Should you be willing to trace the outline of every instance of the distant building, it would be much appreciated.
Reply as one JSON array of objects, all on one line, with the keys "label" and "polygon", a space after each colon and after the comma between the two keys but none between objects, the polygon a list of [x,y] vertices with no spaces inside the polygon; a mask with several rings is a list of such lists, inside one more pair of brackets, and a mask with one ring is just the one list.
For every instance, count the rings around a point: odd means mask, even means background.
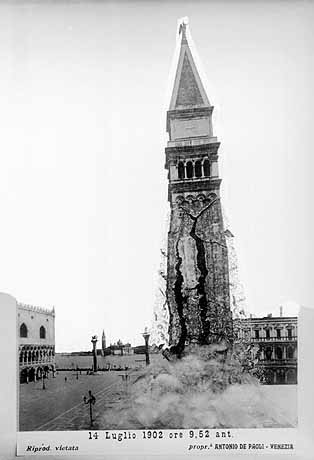
[{"label": "distant building", "polygon": [[273,317],[269,314],[267,317],[259,318],[234,319],[234,329],[237,334],[238,340],[242,340],[256,346],[252,350],[254,356],[258,359],[257,366],[263,367],[265,383],[272,384],[297,384],[297,330],[298,324],[297,317]]},{"label": "distant building", "polygon": [[106,337],[103,329],[102,336],[102,356],[105,356],[106,352]]},{"label": "distant building", "polygon": [[110,344],[110,345],[106,350],[105,354],[118,355],[122,356],[127,355],[132,355],[134,354],[134,350],[130,343],[123,344],[121,340],[119,340],[114,344]]},{"label": "distant building", "polygon": [[55,372],[55,313],[54,308],[51,310],[34,306],[17,303],[18,317],[18,334],[19,346],[18,350],[19,354],[19,371],[21,383],[27,383],[41,378],[43,374],[47,375],[50,371]]}]

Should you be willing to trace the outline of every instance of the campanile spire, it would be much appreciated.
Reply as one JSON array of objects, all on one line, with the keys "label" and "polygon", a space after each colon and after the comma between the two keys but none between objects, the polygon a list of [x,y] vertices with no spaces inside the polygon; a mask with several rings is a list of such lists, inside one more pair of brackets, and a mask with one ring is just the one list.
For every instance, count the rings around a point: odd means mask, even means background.
[{"label": "campanile spire", "polygon": [[179,32],[181,39],[180,51],[173,90],[169,110],[206,107],[211,107],[194,61],[187,37],[187,24],[183,22],[179,28]]},{"label": "campanile spire", "polygon": [[220,199],[220,180],[218,172],[218,155],[219,143],[213,135],[212,120],[213,107],[210,103],[193,57],[188,40],[187,23],[181,23],[179,30],[181,37],[180,50],[169,109],[167,113],[167,130],[169,137],[166,149],[166,162],[165,166],[168,171],[168,198],[171,210],[170,228],[168,238],[167,285],[167,298],[169,309],[169,341],[175,354],[180,357],[188,346],[224,343],[227,349],[232,340],[232,318],[230,309],[228,263],[228,257]]}]

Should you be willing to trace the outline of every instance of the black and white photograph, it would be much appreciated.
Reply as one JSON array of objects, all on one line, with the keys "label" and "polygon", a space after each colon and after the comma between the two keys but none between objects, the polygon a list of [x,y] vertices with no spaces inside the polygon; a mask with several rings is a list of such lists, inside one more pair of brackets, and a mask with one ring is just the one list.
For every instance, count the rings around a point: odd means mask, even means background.
[{"label": "black and white photograph", "polygon": [[[167,430],[188,430],[190,451],[212,430],[225,438],[232,437],[229,430],[298,429],[299,368],[302,364],[300,310],[314,306],[311,264],[313,257],[312,181],[313,161],[313,36],[314,4],[301,1],[194,1],[86,1],[29,1],[0,3],[1,53],[5,84],[2,98],[8,127],[3,134],[5,149],[1,156],[0,204],[2,212],[0,252],[1,311],[16,310],[16,347],[17,431],[24,436],[36,432],[87,432],[96,439],[101,431],[115,440],[116,433],[141,432],[145,438],[163,436]],[[39,448],[30,442],[23,455],[35,455]],[[204,438],[205,449],[218,449]],[[271,446],[260,443],[254,449],[267,450]],[[222,439],[232,449],[231,439]]]}]

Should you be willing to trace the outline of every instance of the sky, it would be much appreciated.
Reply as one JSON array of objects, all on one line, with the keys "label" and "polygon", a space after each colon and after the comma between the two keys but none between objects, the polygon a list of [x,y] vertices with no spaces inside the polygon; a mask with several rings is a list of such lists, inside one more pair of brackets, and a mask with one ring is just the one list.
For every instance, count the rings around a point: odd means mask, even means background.
[{"label": "sky", "polygon": [[314,298],[311,265],[313,258],[313,187],[311,179],[313,169],[314,55],[314,5],[310,2],[171,1],[167,2],[40,2],[2,3],[0,7],[0,107],[1,136],[0,183],[1,239],[0,290],[12,295],[20,302],[56,309],[56,348],[57,352],[90,349],[90,337],[105,330],[108,343],[122,339],[135,345],[144,342],[141,333],[151,322],[156,290],[156,280],[168,206],[164,148],[166,144],[166,113],[169,94],[169,75],[175,50],[178,19],[186,15],[206,79],[209,99],[214,106],[214,133],[220,140],[220,169],[223,205],[236,240],[240,270],[250,312],[256,315],[279,314],[279,306],[284,305],[284,314],[295,314],[295,304],[312,307]]}]

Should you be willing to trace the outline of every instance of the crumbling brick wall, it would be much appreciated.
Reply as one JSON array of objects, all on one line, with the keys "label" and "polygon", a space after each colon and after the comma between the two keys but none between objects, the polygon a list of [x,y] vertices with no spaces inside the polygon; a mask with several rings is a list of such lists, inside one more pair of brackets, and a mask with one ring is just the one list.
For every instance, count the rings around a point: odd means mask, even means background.
[{"label": "crumbling brick wall", "polygon": [[228,262],[228,252],[226,244],[220,201],[216,194],[212,193],[207,195],[202,194],[183,196],[177,196],[172,202],[170,227],[168,237],[167,295],[169,310],[169,339],[177,354],[181,355],[186,345],[193,344],[203,345],[220,342],[224,340],[228,343],[232,343],[232,317],[230,309]]}]

